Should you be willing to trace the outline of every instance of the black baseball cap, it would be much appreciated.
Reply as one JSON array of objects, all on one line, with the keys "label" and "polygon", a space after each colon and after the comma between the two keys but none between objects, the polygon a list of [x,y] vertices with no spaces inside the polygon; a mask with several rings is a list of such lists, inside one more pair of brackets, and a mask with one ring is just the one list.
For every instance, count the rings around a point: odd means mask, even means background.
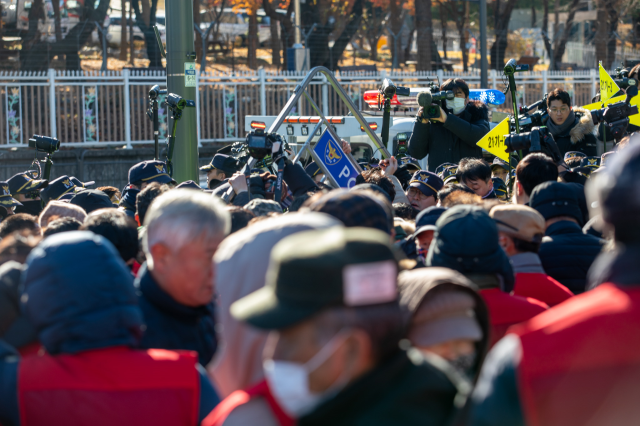
[{"label": "black baseball cap", "polygon": [[141,182],[145,183],[145,182],[149,183],[156,182],[164,184],[173,183],[177,183],[167,172],[167,168],[165,162],[154,160],[139,163],[130,168],[129,173],[129,183]]},{"label": "black baseball cap", "polygon": [[54,200],[58,200],[62,197],[68,194],[71,195],[74,193],[77,187],[70,179],[67,175],[63,175],[52,181],[50,181],[48,186],[41,191],[41,198],[45,205]]},{"label": "black baseball cap", "polygon": [[38,180],[34,179],[30,172],[26,171],[25,172],[19,173],[11,177],[7,182],[8,182],[11,194],[28,194],[28,193],[40,190],[48,186],[49,182],[48,180]]},{"label": "black baseball cap", "polygon": [[76,205],[84,209],[87,214],[103,208],[117,208],[117,205],[113,204],[107,194],[99,190],[89,189],[76,193],[68,203]]},{"label": "black baseball cap", "polygon": [[7,208],[21,206],[23,205],[20,202],[13,198],[10,189],[8,182],[0,182],[0,206]]},{"label": "black baseball cap", "polygon": [[238,170],[238,161],[229,155],[217,153],[213,158],[209,164],[199,168],[201,170],[207,172],[215,169],[223,171],[226,175],[231,176]]},{"label": "black baseball cap", "polygon": [[192,180],[188,180],[188,181],[183,182],[176,186],[176,189],[182,188],[193,189],[202,190],[202,189],[196,182]]},{"label": "black baseball cap", "polygon": [[230,305],[232,316],[255,327],[263,329],[284,329],[299,323],[327,308],[337,306],[357,307],[398,302],[397,283],[398,265],[393,247],[387,233],[367,228],[353,228],[335,227],[330,229],[301,232],[285,238],[273,248],[265,286]]},{"label": "black baseball cap", "polygon": [[315,162],[312,162],[305,167],[305,171],[309,176],[313,178],[314,177],[318,174],[323,172]]},{"label": "black baseball cap", "polygon": [[503,160],[498,157],[495,157],[490,167],[492,171],[496,169],[497,168],[501,168],[507,171],[509,170],[509,165]]},{"label": "black baseball cap", "polygon": [[413,235],[413,237],[417,237],[418,235],[425,231],[434,231],[437,229],[436,224],[437,221],[440,217],[447,209],[443,207],[432,206],[422,211],[417,215],[416,220],[416,230]]},{"label": "black baseball cap", "polygon": [[576,191],[572,185],[573,184],[549,181],[537,185],[531,193],[529,205],[540,213],[547,220],[560,216],[569,216],[575,218],[580,224],[584,224],[584,218]]}]

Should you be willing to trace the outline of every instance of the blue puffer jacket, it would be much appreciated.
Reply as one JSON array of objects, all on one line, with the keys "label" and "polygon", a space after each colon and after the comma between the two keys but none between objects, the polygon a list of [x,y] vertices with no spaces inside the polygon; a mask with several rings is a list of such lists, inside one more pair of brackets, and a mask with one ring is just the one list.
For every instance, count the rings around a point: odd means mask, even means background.
[{"label": "blue puffer jacket", "polygon": [[177,302],[156,283],[148,269],[145,263],[140,270],[135,284],[139,291],[139,303],[145,318],[146,328],[141,344],[141,348],[156,348],[172,350],[192,350],[198,352],[199,361],[204,367],[212,360],[217,348],[217,340],[215,328],[214,303],[194,308],[183,305]]},{"label": "blue puffer jacket", "polygon": [[579,294],[585,292],[587,274],[592,264],[602,249],[603,240],[583,233],[579,225],[570,221],[560,221],[548,227],[539,251],[539,256],[542,262],[543,267],[547,274],[565,286],[575,294]]},{"label": "blue puffer jacket", "polygon": [[[24,288],[22,298],[23,312],[36,329],[39,340],[49,354],[72,354],[87,350],[119,346],[136,347],[142,335],[143,317],[139,307],[131,274],[112,244],[104,238],[89,232],[80,231],[51,236],[33,250],[27,261],[27,268],[22,277]],[[0,421],[3,426],[20,425],[17,398],[17,373],[19,366],[19,359],[13,350],[0,342]],[[200,410],[202,418],[217,404],[218,398],[205,375],[201,371],[201,393]]]}]

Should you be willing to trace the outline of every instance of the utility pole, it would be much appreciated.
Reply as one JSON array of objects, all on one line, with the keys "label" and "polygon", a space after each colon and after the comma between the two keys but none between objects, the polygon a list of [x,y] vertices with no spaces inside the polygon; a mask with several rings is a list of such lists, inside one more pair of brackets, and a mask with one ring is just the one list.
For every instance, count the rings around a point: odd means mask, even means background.
[{"label": "utility pole", "polygon": [[[300,44],[302,40],[301,33],[301,11],[300,0],[294,0],[294,15],[295,13],[294,20],[295,24],[294,39],[294,44]],[[305,48],[307,47],[305,43]]]},{"label": "utility pole", "polygon": [[[165,5],[166,10],[167,78],[168,93],[174,93],[186,100],[196,100],[195,58],[194,35],[193,2],[182,0],[166,0]],[[198,181],[198,152],[196,108],[185,108],[181,119],[177,127],[175,149],[173,157],[173,178],[180,183],[189,180]]]}]

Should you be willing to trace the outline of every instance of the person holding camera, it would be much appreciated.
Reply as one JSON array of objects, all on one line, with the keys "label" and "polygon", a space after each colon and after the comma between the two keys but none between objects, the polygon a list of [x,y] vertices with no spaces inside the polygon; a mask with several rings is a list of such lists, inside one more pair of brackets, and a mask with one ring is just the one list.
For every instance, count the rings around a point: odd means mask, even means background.
[{"label": "person holding camera", "polygon": [[434,172],[437,166],[444,163],[458,163],[462,158],[469,157],[482,158],[482,149],[475,144],[490,130],[488,118],[488,108],[482,102],[469,99],[469,88],[464,80],[456,78],[447,80],[441,87],[442,91],[454,91],[455,98],[451,100],[447,99],[444,105],[440,105],[440,116],[432,119],[423,118],[423,108],[418,109],[417,117],[409,143],[409,153],[413,158],[421,159],[428,155],[428,170]]},{"label": "person holding camera", "polygon": [[553,137],[562,155],[570,151],[577,151],[582,152],[588,156],[597,156],[597,140],[594,134],[595,126],[592,119],[590,111],[583,108],[576,107],[572,107],[571,102],[571,98],[565,90],[557,88],[548,94],[548,107],[549,119],[547,122],[547,126]]}]

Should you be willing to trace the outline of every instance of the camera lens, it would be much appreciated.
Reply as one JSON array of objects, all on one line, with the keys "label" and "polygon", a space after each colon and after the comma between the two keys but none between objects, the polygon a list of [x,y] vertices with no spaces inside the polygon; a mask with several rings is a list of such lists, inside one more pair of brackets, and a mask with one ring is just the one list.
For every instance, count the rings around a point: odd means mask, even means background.
[{"label": "camera lens", "polygon": [[514,152],[519,150],[523,150],[527,149],[531,146],[530,133],[524,133],[519,135],[517,134],[511,134],[506,136],[505,139],[506,152],[509,153]]}]

